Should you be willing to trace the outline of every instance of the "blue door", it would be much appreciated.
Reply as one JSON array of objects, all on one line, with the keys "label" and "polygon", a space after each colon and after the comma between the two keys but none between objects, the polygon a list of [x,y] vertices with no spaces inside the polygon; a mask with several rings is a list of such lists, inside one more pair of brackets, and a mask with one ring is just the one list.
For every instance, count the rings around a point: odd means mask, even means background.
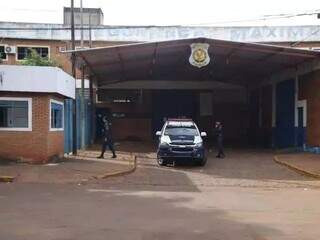
[{"label": "blue door", "polygon": [[295,144],[295,138],[294,115],[294,110],[295,106],[294,95],[295,84],[294,80],[289,80],[281,82],[277,85],[276,92],[276,122],[275,143],[276,147],[280,148],[284,148],[293,147]]}]

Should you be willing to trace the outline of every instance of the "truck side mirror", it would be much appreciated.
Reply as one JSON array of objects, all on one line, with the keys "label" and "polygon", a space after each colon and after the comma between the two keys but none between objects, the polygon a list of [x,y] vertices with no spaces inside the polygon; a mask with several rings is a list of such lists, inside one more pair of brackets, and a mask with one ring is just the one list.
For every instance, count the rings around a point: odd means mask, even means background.
[{"label": "truck side mirror", "polygon": [[156,136],[161,136],[161,131],[157,131],[156,134]]}]

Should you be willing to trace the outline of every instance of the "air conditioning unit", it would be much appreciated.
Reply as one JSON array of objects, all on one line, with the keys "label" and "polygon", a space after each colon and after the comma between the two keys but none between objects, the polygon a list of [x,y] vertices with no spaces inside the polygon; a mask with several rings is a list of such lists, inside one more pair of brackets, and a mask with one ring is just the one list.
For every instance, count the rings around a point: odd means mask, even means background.
[{"label": "air conditioning unit", "polygon": [[78,50],[89,49],[89,47],[87,47],[83,46],[85,47],[77,46],[76,45],[75,50]]},{"label": "air conditioning unit", "polygon": [[59,47],[59,52],[65,52],[66,51],[66,47],[62,46]]},{"label": "air conditioning unit", "polygon": [[15,54],[16,52],[16,47],[14,46],[5,45],[4,50],[6,54]]}]

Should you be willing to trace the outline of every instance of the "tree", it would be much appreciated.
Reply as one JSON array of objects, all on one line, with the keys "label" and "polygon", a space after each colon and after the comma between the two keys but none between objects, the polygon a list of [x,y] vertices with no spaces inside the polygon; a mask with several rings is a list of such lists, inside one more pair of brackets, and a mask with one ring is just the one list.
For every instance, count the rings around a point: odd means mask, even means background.
[{"label": "tree", "polygon": [[61,69],[61,66],[57,61],[53,59],[49,59],[48,57],[41,57],[34,49],[30,49],[30,52],[25,59],[21,61],[21,65],[34,66],[47,66],[60,67]]}]

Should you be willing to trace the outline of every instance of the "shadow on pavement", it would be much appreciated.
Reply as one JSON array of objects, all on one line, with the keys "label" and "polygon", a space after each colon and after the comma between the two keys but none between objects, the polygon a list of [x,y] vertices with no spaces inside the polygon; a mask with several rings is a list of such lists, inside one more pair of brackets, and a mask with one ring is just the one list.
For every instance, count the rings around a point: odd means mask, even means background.
[{"label": "shadow on pavement", "polygon": [[159,193],[144,191],[133,192],[129,191],[103,191],[91,192],[87,189],[82,187],[77,189],[71,188],[57,188],[56,186],[24,185],[19,189],[11,190],[6,187],[0,187],[2,195],[11,194],[10,199],[1,201],[0,228],[0,238],[14,240],[31,239],[36,240],[51,239],[60,240],[64,239],[91,240],[109,239],[114,240],[123,240],[166,239],[171,240],[180,239],[189,240],[193,239],[228,240],[235,239],[239,240],[260,239],[279,239],[284,236],[283,232],[253,219],[242,218],[236,217],[222,209],[201,207],[194,203],[197,197],[180,195],[176,193]]},{"label": "shadow on pavement", "polygon": [[[164,167],[157,167],[156,165],[152,167],[138,167],[135,172],[128,175],[113,177],[102,180],[96,181],[96,184],[101,186],[116,188],[120,188],[123,190],[137,189],[141,190],[145,190],[162,191],[165,189],[165,191],[170,191],[193,192],[199,192],[198,188],[195,184],[187,175],[187,174],[181,171],[172,171]],[[92,182],[89,183],[92,184]]]}]

